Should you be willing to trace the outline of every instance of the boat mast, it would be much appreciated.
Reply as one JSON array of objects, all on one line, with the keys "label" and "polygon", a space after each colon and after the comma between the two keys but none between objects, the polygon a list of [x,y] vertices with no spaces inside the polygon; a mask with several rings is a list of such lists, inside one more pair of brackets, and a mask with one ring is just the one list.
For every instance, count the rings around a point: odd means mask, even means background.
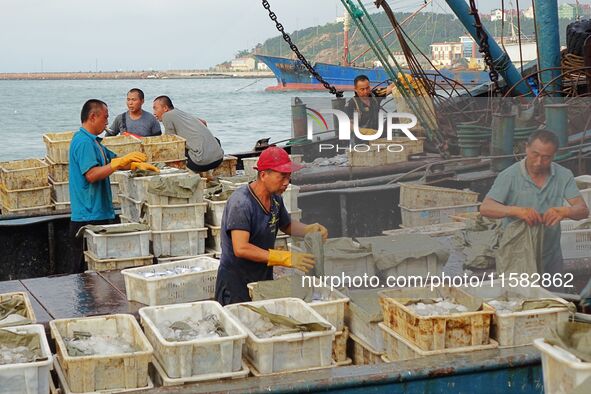
[{"label": "boat mast", "polygon": [[344,42],[343,57],[342,62],[344,66],[348,66],[350,65],[349,58],[349,39],[350,21],[350,16],[345,10],[344,15],[344,24],[343,22],[344,28],[343,32],[344,34]]}]

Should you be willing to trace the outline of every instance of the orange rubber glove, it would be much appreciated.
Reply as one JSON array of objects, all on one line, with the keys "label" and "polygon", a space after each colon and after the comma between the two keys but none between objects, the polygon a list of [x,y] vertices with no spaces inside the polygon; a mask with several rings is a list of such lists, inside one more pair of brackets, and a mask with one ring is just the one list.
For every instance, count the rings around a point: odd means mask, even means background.
[{"label": "orange rubber glove", "polygon": [[268,266],[282,266],[297,269],[306,273],[315,266],[314,255],[306,253],[292,252],[273,249],[270,249],[269,252]]},{"label": "orange rubber glove", "polygon": [[328,230],[322,225],[318,223],[314,223],[312,224],[306,225],[304,229],[304,234],[307,234],[313,232],[320,232],[324,241],[328,238]]},{"label": "orange rubber glove", "polygon": [[149,163],[138,162],[135,162],[131,163],[131,171],[140,170],[150,171],[158,173],[160,172],[160,169]]},{"label": "orange rubber glove", "polygon": [[144,162],[147,160],[147,156],[140,152],[132,152],[122,157],[117,157],[111,160],[110,165],[113,170],[118,170],[123,169],[130,165],[131,163],[136,162]]}]

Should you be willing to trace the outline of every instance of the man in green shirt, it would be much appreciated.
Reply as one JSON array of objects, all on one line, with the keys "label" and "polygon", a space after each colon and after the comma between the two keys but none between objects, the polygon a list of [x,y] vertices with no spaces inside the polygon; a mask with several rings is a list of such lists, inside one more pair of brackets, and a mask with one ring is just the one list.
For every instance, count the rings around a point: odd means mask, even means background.
[{"label": "man in green shirt", "polygon": [[[565,219],[581,220],[589,216],[589,210],[577,187],[571,170],[552,162],[560,144],[555,134],[546,130],[538,130],[529,137],[526,147],[526,158],[504,170],[497,177],[480,208],[482,216],[499,219],[503,218],[504,225],[516,220],[522,220],[531,225],[544,224],[543,255],[543,273],[561,273],[563,268],[560,240],[561,235],[560,222]],[[569,206],[565,206],[565,199]]]}]

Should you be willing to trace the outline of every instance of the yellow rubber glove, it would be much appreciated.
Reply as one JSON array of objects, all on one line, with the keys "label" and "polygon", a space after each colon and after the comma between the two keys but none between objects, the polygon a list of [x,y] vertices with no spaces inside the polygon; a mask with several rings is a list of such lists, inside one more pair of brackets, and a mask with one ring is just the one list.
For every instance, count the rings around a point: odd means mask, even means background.
[{"label": "yellow rubber glove", "polygon": [[132,152],[122,157],[117,157],[111,160],[110,166],[114,170],[118,170],[126,168],[129,165],[134,162],[144,162],[147,160],[147,156],[140,152]]},{"label": "yellow rubber glove", "polygon": [[292,252],[273,249],[269,249],[269,253],[268,266],[282,266],[297,269],[306,273],[315,266],[314,255],[306,253]]},{"label": "yellow rubber glove", "polygon": [[132,171],[139,170],[151,171],[154,172],[159,173],[160,169],[149,163],[132,162],[130,167]]},{"label": "yellow rubber glove", "polygon": [[307,234],[313,232],[320,232],[323,238],[325,241],[328,237],[328,230],[322,225],[318,223],[314,223],[312,224],[306,225],[304,229],[304,234]]}]

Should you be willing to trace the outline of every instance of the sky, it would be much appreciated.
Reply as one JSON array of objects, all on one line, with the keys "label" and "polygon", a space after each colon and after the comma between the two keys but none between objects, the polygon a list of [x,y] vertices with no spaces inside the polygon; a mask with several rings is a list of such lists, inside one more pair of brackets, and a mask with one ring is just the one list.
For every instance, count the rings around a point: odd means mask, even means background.
[{"label": "sky", "polygon": [[[252,48],[258,43],[278,34],[260,0],[4,0],[0,0],[0,72],[34,72],[194,69],[205,69],[230,59],[240,50]],[[340,0],[268,0],[288,32],[333,21],[344,12]],[[418,9],[423,0],[390,0],[389,3],[395,11],[408,12]],[[479,0],[478,7],[483,12],[500,6],[500,0]],[[443,0],[436,0],[435,4],[426,8],[427,11],[450,12]],[[520,0],[521,8],[529,6],[529,0]],[[374,9],[369,0],[364,3]],[[506,8],[511,0],[505,0]]]}]

